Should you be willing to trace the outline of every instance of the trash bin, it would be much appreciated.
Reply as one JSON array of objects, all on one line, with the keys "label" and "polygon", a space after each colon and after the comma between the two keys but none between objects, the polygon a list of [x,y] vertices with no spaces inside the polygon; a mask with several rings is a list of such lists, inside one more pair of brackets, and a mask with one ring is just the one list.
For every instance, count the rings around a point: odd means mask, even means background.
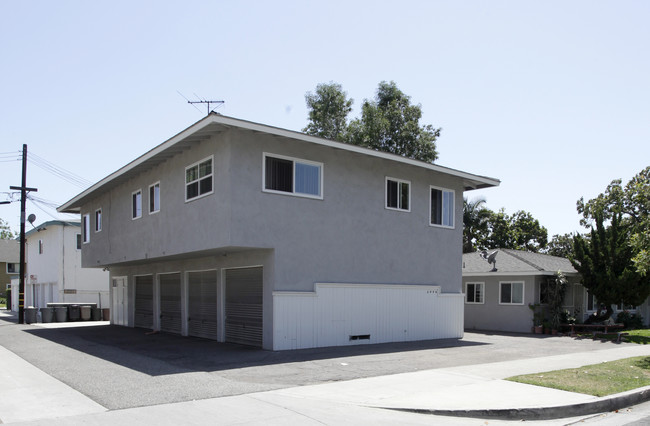
[{"label": "trash bin", "polygon": [[80,319],[80,309],[79,305],[70,305],[68,309],[68,313],[69,321],[79,321]]},{"label": "trash bin", "polygon": [[105,321],[110,321],[110,308],[102,308],[102,319]]},{"label": "trash bin", "polygon": [[44,323],[49,323],[53,322],[54,318],[54,308],[48,307],[42,307],[44,308],[40,308],[41,316],[41,321]]},{"label": "trash bin", "polygon": [[24,308],[24,319],[25,323],[29,324],[38,322],[37,321],[37,317],[38,309],[33,307],[26,307],[28,308]]},{"label": "trash bin", "polygon": [[67,320],[68,308],[65,306],[58,306],[54,308],[55,312],[55,318],[56,322],[66,322]]},{"label": "trash bin", "polygon": [[101,321],[102,313],[100,308],[92,307],[91,310],[91,315],[92,321]]},{"label": "trash bin", "polygon": [[80,314],[81,320],[86,321],[90,320],[91,318],[91,307],[89,306],[80,306]]}]

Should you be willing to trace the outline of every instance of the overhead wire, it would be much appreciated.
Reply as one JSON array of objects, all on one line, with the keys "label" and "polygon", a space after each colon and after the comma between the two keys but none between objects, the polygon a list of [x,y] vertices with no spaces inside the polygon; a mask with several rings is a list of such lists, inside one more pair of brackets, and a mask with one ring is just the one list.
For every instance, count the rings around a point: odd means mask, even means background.
[{"label": "overhead wire", "polygon": [[77,175],[31,152],[28,151],[27,158],[30,163],[76,186],[84,189],[90,186],[92,182]]}]

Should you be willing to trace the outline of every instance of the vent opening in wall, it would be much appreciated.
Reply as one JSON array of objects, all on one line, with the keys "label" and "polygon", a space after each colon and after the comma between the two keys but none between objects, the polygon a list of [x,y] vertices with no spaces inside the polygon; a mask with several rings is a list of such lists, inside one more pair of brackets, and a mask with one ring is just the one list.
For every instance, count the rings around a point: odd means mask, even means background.
[{"label": "vent opening in wall", "polygon": [[357,340],[370,340],[370,334],[365,334],[367,335],[350,335],[349,338],[350,341]]}]

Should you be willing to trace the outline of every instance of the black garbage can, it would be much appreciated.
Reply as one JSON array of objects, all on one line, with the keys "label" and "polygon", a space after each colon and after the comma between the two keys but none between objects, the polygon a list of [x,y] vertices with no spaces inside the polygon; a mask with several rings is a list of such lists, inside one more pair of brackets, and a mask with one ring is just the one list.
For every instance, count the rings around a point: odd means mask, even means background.
[{"label": "black garbage can", "polygon": [[92,321],[101,321],[102,317],[102,313],[100,308],[92,307],[91,310],[91,317]]},{"label": "black garbage can", "polygon": [[80,307],[79,305],[70,305],[68,309],[68,313],[69,321],[79,321],[81,316],[81,312]]}]

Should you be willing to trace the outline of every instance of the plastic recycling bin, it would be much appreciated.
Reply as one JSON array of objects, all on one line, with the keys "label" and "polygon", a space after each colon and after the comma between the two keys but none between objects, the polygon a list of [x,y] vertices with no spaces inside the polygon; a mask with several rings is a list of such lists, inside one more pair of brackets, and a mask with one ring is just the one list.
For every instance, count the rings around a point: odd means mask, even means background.
[{"label": "plastic recycling bin", "polygon": [[54,318],[54,308],[48,307],[42,307],[44,308],[40,308],[41,316],[41,321],[44,323],[49,323],[53,322]]},{"label": "plastic recycling bin", "polygon": [[28,308],[24,308],[24,319],[25,323],[29,324],[38,322],[37,321],[37,317],[38,309],[33,307],[26,307]]},{"label": "plastic recycling bin", "polygon": [[58,306],[54,308],[55,312],[55,318],[56,322],[65,322],[67,321],[68,307],[66,306]]},{"label": "plastic recycling bin", "polygon": [[85,321],[89,321],[91,318],[91,307],[89,306],[80,306],[80,314],[81,320]]}]

